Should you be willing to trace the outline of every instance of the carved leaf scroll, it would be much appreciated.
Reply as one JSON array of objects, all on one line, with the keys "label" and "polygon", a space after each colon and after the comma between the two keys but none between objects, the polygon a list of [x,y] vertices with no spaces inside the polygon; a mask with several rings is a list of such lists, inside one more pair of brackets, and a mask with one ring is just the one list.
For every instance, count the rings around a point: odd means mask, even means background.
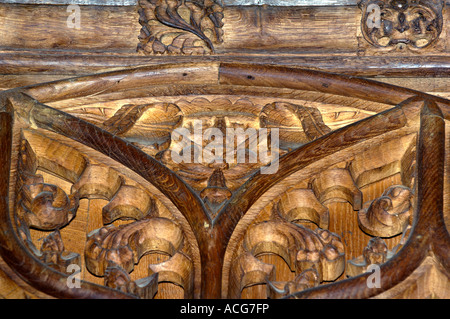
[{"label": "carved leaf scroll", "polygon": [[76,191],[68,196],[59,186],[45,183],[41,175],[37,175],[36,172],[38,166],[36,157],[27,140],[23,139],[20,154],[18,166],[19,176],[19,181],[16,186],[18,195],[17,202],[17,211],[18,217],[30,227],[32,227],[43,230],[53,230],[58,229],[68,224],[75,216],[78,208],[79,195]]},{"label": "carved leaf scroll", "polygon": [[[137,295],[142,298],[152,298],[157,293],[158,282],[171,282],[184,288],[185,296],[192,297],[193,285],[193,264],[191,258],[182,252],[184,238],[181,229],[172,221],[166,218],[156,217],[154,213],[145,218],[128,224],[119,226],[110,225],[94,231],[88,235],[85,251],[86,265],[91,273],[105,278],[105,285],[119,290]],[[151,253],[162,253],[170,256],[168,261],[158,264],[149,266],[149,276],[133,281],[130,278],[129,274],[144,255]]]},{"label": "carved leaf scroll", "polygon": [[[241,294],[242,288],[261,283],[268,284],[269,295],[280,296],[302,289],[313,287],[324,281],[333,281],[343,273],[345,264],[344,247],[339,236],[324,229],[313,230],[288,221],[282,217],[279,204],[275,204],[272,209],[272,218],[267,221],[260,222],[249,227],[245,235],[243,245],[244,252],[236,259],[233,268],[236,272],[232,275],[231,281],[241,283],[232,285],[229,292],[233,298]],[[280,256],[297,276],[292,282],[277,282],[274,266],[266,264],[258,260],[257,257],[265,254],[274,254]]]},{"label": "carved leaf scroll", "polygon": [[262,110],[260,116],[261,127],[274,128],[278,128],[280,131],[281,148],[292,149],[300,146],[332,131],[324,122],[320,111],[316,108],[303,106],[285,102],[273,102],[275,103],[267,104]]},{"label": "carved leaf scroll", "polygon": [[223,32],[222,28],[223,24],[223,8],[222,4],[215,0],[139,0],[140,11],[140,17],[139,21],[142,26],[138,51],[150,54],[183,54],[187,55],[196,54],[215,53],[214,44],[223,42]]},{"label": "carved leaf scroll", "polygon": [[408,224],[412,215],[413,208],[412,203],[412,191],[408,188],[404,186],[394,185],[385,190],[381,197],[378,198],[371,202],[365,204],[365,206],[358,214],[358,221],[362,230],[373,236],[388,237],[397,235],[403,232]]},{"label": "carved leaf scroll", "polygon": [[107,267],[112,263],[118,265],[130,273],[136,264],[144,254],[154,251],[163,252],[171,256],[181,247],[183,240],[182,233],[179,227],[173,222],[168,219],[159,218],[148,218],[128,224],[117,227],[113,225],[107,226],[94,231],[88,235],[85,251],[86,261],[87,268],[94,274],[100,276],[104,276]]}]

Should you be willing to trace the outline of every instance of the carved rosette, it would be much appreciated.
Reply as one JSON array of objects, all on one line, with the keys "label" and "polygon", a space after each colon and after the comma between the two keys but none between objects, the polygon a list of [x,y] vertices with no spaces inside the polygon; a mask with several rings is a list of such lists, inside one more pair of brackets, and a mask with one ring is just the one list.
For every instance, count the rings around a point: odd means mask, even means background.
[{"label": "carved rosette", "polygon": [[362,11],[361,29],[364,39],[371,45],[380,49],[400,49],[407,48],[413,50],[419,50],[427,47],[435,43],[443,30],[443,17],[442,12],[446,2],[442,0],[425,0],[421,1],[407,0],[362,0],[358,3]]}]

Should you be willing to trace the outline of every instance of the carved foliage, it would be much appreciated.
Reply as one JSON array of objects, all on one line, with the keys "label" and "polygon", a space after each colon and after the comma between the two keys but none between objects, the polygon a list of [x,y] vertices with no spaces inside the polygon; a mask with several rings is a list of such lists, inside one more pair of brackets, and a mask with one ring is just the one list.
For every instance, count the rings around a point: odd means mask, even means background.
[{"label": "carved foliage", "polygon": [[[88,234],[85,250],[86,266],[89,271],[98,276],[104,277],[105,285],[126,292],[134,294],[142,298],[151,298],[156,294],[159,281],[171,282],[184,288],[185,296],[191,299],[193,291],[193,264],[191,258],[182,252],[184,240],[183,234],[179,226],[174,222],[166,218],[158,217],[156,206],[152,204],[152,209],[145,218],[118,227],[111,225],[100,228]],[[158,264],[149,266],[149,276],[133,281],[130,278],[129,274],[144,255],[151,253],[162,253],[170,256],[168,261]]]},{"label": "carved foliage", "polygon": [[139,21],[142,26],[138,51],[150,54],[187,54],[185,55],[197,54],[214,53],[214,44],[222,43],[223,29],[223,8],[222,4],[215,0],[139,0],[139,8],[140,17]]},{"label": "carved foliage", "polygon": [[378,237],[374,237],[369,241],[368,245],[364,248],[363,255],[360,256],[347,262],[346,274],[348,277],[352,277],[358,275],[367,271],[367,267],[371,265],[380,265],[387,261],[388,257],[388,249],[386,243],[382,239]]},{"label": "carved foliage", "polygon": [[381,197],[378,198],[371,202],[365,204],[365,206],[358,214],[358,220],[360,228],[367,233],[374,236],[389,237],[397,235],[403,232],[405,228],[409,223],[413,208],[412,203],[412,192],[408,187],[396,185],[397,186],[392,186],[385,190]]},{"label": "carved foliage", "polygon": [[129,293],[137,296],[142,299],[152,299],[157,292],[158,284],[158,274],[139,279],[135,281],[132,281],[128,273],[122,268],[118,266],[111,266],[106,269],[105,276],[105,286],[115,289],[119,290],[125,293]]},{"label": "carved foliage", "polygon": [[169,220],[164,218],[146,218],[139,221],[117,227],[113,225],[107,226],[94,231],[88,235],[85,251],[86,263],[88,269],[94,274],[100,276],[104,275],[107,267],[111,264],[118,265],[130,273],[133,269],[135,265],[143,255],[152,251],[158,251],[163,252],[169,255],[173,255],[180,247],[183,241],[182,233],[179,227]]},{"label": "carved foliage", "polygon": [[124,138],[150,155],[154,156],[158,152],[166,148],[170,145],[170,137],[172,130],[180,124],[183,118],[182,112],[176,104],[171,103],[157,102],[159,103],[137,104],[128,104],[122,105],[109,119],[100,118],[101,123],[97,123],[99,118],[88,118],[86,119],[94,122],[111,133]]},{"label": "carved foliage", "polygon": [[439,0],[427,0],[423,1],[405,0],[362,0],[359,4],[362,11],[362,15],[361,28],[364,38],[372,45],[379,48],[389,48],[391,49],[407,47],[414,50],[421,49],[429,46],[437,41],[443,29],[443,18],[442,11],[446,1]]},{"label": "carved foliage", "polygon": [[62,227],[68,224],[75,216],[78,206],[78,201],[79,197],[77,193],[72,194],[68,196],[60,187],[45,183],[41,175],[36,175],[37,164],[35,156],[26,139],[22,140],[21,152],[18,165],[19,177],[19,181],[17,184],[17,190],[18,197],[16,201],[18,217],[30,227],[32,227],[43,230],[54,230]]},{"label": "carved foliage", "polygon": [[413,188],[415,169],[416,145],[416,134],[414,133],[374,146],[369,150],[355,155],[349,166],[349,170],[355,182],[358,187],[363,187],[381,180],[387,177],[400,173],[403,185]]},{"label": "carved foliage", "polygon": [[[70,264],[81,265],[80,255],[75,253],[66,251],[63,242],[59,229],[67,225],[75,217],[78,206],[79,195],[77,193],[68,195],[59,187],[55,185],[45,183],[41,175],[35,174],[38,167],[37,158],[30,145],[26,139],[22,139],[19,155],[18,166],[18,180],[16,184],[17,193],[16,204],[16,219],[20,236],[32,253],[48,266],[61,272],[65,273]],[[50,234],[43,238],[41,248],[37,249],[31,238],[29,227],[46,231],[52,231]]]},{"label": "carved foliage", "polygon": [[[339,236],[320,228],[314,231],[310,229],[288,221],[282,217],[279,202],[273,206],[271,219],[250,226],[245,235],[243,245],[243,253],[237,257],[233,264],[231,273],[229,294],[231,298],[238,298],[244,288],[255,284],[264,283],[268,284],[268,295],[278,297],[297,291],[315,286],[324,281],[333,281],[339,277],[344,270],[345,261],[344,254],[344,247]],[[291,270],[296,273],[296,278],[291,282],[277,282],[274,266],[263,263],[257,257],[265,254],[275,254],[283,258]]]},{"label": "carved foliage", "polygon": [[356,185],[348,169],[344,168],[330,168],[332,169],[325,170],[312,180],[312,188],[320,202],[324,204],[331,202],[349,202],[355,210],[360,210],[362,203],[362,194]]},{"label": "carved foliage", "polygon": [[[27,132],[32,144],[26,138],[22,140],[18,166],[18,174],[16,207],[18,230],[25,244],[35,256],[48,266],[65,274],[70,264],[82,265],[80,255],[66,251],[59,230],[70,223],[75,217],[79,199],[101,199],[109,201],[102,209],[103,223],[109,225],[91,232],[87,237],[84,256],[87,270],[97,276],[103,277],[106,286],[143,298],[152,298],[156,294],[159,281],[172,282],[183,287],[188,298],[193,296],[193,264],[191,258],[183,251],[184,236],[180,226],[168,218],[160,217],[156,201],[148,191],[112,168],[96,162],[68,146],[31,132]],[[150,266],[148,277],[132,280],[129,274],[143,255],[154,252],[166,254],[172,257],[167,262]],[[43,176],[35,174],[38,168],[44,169],[62,177],[72,176],[74,181],[69,196],[58,186],[44,183]],[[49,149],[48,144],[53,149],[64,150],[64,154],[76,154],[70,165],[57,165],[61,159],[52,152],[46,152],[43,159],[40,152]],[[30,233],[30,227],[45,231],[53,231],[43,239],[41,249],[36,248]],[[119,219],[123,221],[131,220],[130,223],[117,226],[111,223]],[[80,164],[84,170],[77,169]]]},{"label": "carved foliage", "polygon": [[267,104],[261,111],[260,118],[261,127],[271,128],[271,127],[280,129],[280,146],[286,149],[299,147],[300,146],[332,131],[324,122],[320,111],[316,108],[303,106],[285,102],[273,102],[275,103]]}]

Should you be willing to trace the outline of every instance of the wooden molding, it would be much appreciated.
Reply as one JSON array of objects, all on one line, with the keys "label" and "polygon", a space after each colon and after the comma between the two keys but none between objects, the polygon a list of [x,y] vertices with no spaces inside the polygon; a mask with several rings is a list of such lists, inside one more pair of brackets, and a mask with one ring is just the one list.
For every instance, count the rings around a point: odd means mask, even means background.
[{"label": "wooden molding", "polygon": [[[449,68],[448,22],[450,13],[441,1],[421,1],[420,8],[411,4],[408,10],[419,10],[428,22],[427,26],[419,19],[421,34],[427,34],[428,45],[410,45],[420,38],[426,39],[411,27],[401,35],[412,33],[404,38],[394,39],[398,44],[385,47],[371,44],[366,27],[364,9],[372,3],[361,3],[362,12],[357,5],[357,1],[301,1],[295,2],[276,0],[260,1],[256,4],[251,1],[189,1],[123,1],[115,5],[108,1],[77,1],[69,3],[80,7],[81,28],[73,28],[66,24],[71,15],[67,10],[68,1],[40,0],[26,4],[21,1],[0,1],[0,12],[4,18],[0,23],[0,32],[4,35],[1,40],[0,67],[2,74],[13,76],[22,73],[28,74],[25,78],[13,78],[22,82],[15,84],[12,80],[1,82],[3,89],[40,82],[39,77],[45,74],[50,78],[62,79],[70,76],[85,75],[130,67],[171,63],[204,62],[218,61],[285,65],[368,77],[379,76],[398,76],[445,77]],[[32,28],[26,21],[35,21]],[[407,37],[419,37],[413,41]],[[428,25],[433,31],[426,31]]]}]

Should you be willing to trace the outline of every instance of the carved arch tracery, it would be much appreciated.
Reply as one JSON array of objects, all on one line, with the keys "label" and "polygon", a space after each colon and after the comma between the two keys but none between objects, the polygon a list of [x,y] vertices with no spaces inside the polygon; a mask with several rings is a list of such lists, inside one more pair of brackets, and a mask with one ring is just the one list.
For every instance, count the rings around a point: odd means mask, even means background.
[{"label": "carved arch tracery", "polygon": [[[431,250],[436,257],[435,261],[449,275],[448,253],[449,237],[443,220],[444,120],[449,120],[450,101],[415,91],[364,80],[311,71],[267,66],[213,63],[140,68],[97,75],[73,80],[44,84],[3,92],[1,98],[2,177],[16,188],[10,202],[6,200],[11,185],[2,184],[0,248],[3,259],[22,274],[31,285],[47,293],[60,296],[92,298],[153,297],[161,282],[169,281],[183,289],[185,297],[214,298],[239,295],[246,286],[264,282],[273,297],[372,297],[393,287],[417,270]],[[281,128],[279,148],[270,150],[280,154],[278,171],[273,176],[260,173],[264,163],[242,167],[216,167],[203,162],[181,166],[166,161],[167,151],[173,147],[170,135],[175,128],[190,126],[189,116],[195,113],[195,103],[209,106],[217,114],[211,125],[226,129],[240,124],[247,128]],[[88,271],[104,279],[104,286],[83,281],[80,289],[67,289],[60,270],[70,262],[79,263],[80,256],[67,252],[63,237],[65,229],[75,221],[79,199],[103,200],[102,226],[87,235],[84,257]],[[351,259],[340,235],[328,230],[337,204],[349,205],[364,232],[375,238],[405,235],[401,250],[391,254],[375,239],[364,252],[364,261]],[[301,95],[308,91],[368,101],[369,108],[342,108],[338,113],[353,112],[349,120],[341,124],[326,113],[327,105],[318,106],[295,95],[276,97],[276,88],[289,88]],[[292,280],[280,280],[276,268],[258,259],[264,253],[279,254],[297,276]],[[370,203],[363,198],[364,186],[396,175],[400,184],[387,189]],[[383,270],[381,290],[370,290],[365,284],[367,273],[359,274],[369,261],[379,261]],[[155,251],[168,257],[164,262],[149,264],[147,275],[133,280],[129,275],[143,257]],[[148,103],[158,94],[146,89],[173,81],[179,82],[177,101],[170,99],[172,91],[159,96],[159,102]],[[52,232],[38,251],[28,233],[34,228]],[[381,163],[366,160],[377,156],[379,142],[392,144],[395,154],[387,154]],[[61,187],[44,182],[48,172],[70,184],[69,195]],[[348,276],[357,275],[342,282],[345,260],[358,268]],[[90,105],[83,97],[100,91],[96,101]],[[113,94],[126,91],[128,95],[114,101]],[[229,95],[231,87],[241,91],[243,96]],[[187,96],[194,93],[203,96],[201,100]],[[51,160],[51,153],[66,155]],[[267,235],[266,240],[257,237],[260,232]],[[259,88],[268,89],[270,96]],[[163,207],[165,216],[158,215]]]}]

